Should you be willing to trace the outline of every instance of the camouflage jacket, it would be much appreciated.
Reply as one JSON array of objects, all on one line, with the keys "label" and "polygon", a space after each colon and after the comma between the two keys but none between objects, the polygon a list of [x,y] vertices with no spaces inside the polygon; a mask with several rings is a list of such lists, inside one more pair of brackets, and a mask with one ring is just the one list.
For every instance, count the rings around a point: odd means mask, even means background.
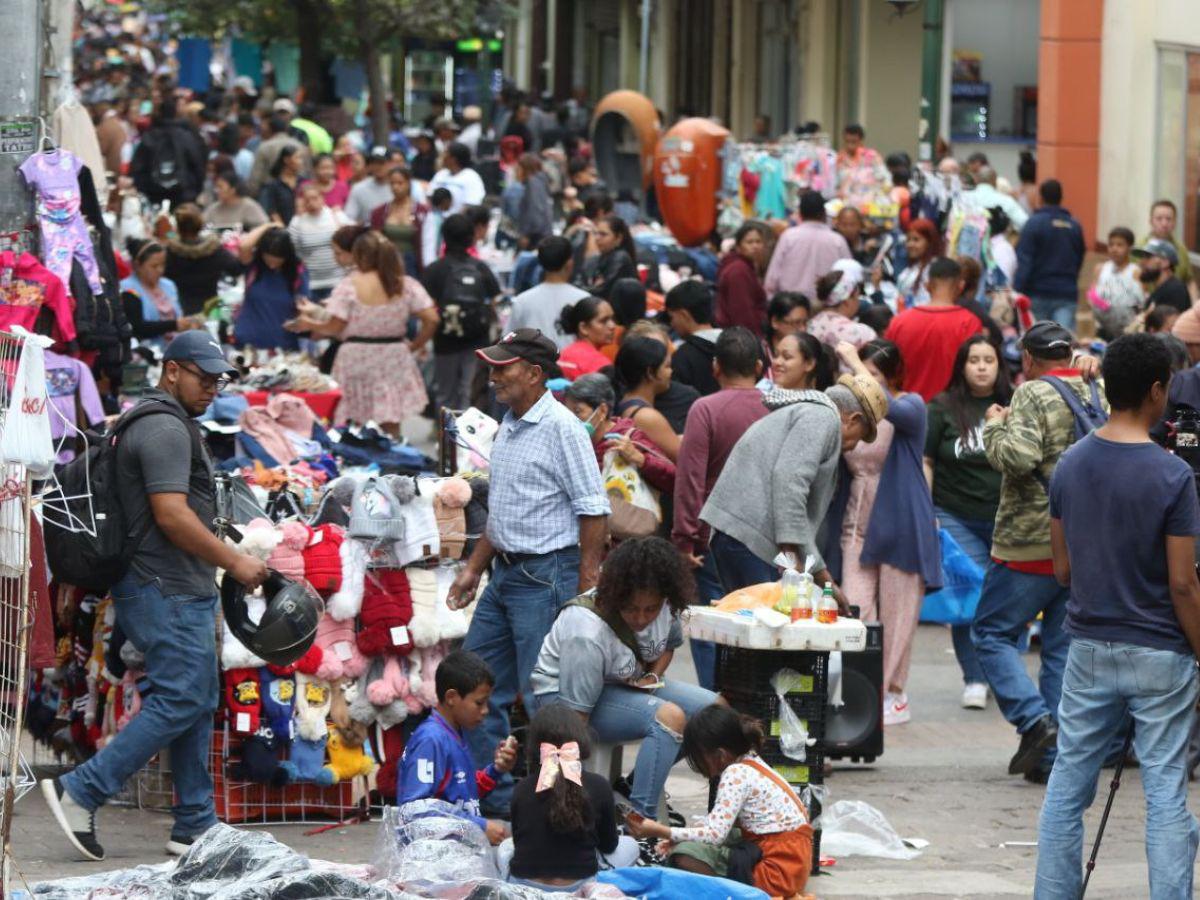
[{"label": "camouflage jacket", "polygon": [[[1003,476],[991,554],[997,559],[1018,562],[1047,560],[1051,558],[1048,499],[1045,487],[1061,455],[1074,443],[1075,427],[1072,412],[1054,387],[1042,380],[1025,382],[1014,392],[1008,417],[987,422],[982,439],[988,461]],[[1060,375],[1061,380],[1082,399],[1090,400],[1090,387],[1077,375]],[[1101,389],[1101,400],[1107,412],[1108,406]]]}]

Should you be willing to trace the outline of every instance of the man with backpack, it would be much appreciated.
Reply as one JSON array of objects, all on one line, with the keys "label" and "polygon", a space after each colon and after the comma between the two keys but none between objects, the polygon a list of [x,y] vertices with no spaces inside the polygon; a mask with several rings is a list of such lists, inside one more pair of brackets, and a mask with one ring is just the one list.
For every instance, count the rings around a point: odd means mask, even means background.
[{"label": "man with backpack", "polygon": [[[1098,385],[1071,366],[1073,347],[1070,331],[1053,321],[1036,322],[1021,339],[1022,362],[1027,381],[1015,391],[1009,409],[995,405],[987,411],[983,439],[987,460],[1003,476],[990,560],[972,628],[972,637],[980,663],[1003,715],[1021,734],[1020,746],[1010,762],[1009,774],[1022,774],[1029,782],[1044,783],[1052,765],[1057,732],[1056,720],[1069,641],[1063,626],[1070,591],[1055,579],[1051,549],[1047,484],[1062,454],[1080,438],[1107,421],[1107,406]],[[1040,690],[1028,676],[1019,646],[1027,625],[1042,614]]]},{"label": "man with backpack", "polygon": [[177,116],[175,99],[172,95],[165,100],[158,114],[134,151],[130,164],[130,175],[137,189],[154,205],[168,200],[174,206],[196,200],[204,186],[207,150],[199,133],[186,121]]},{"label": "man with backpack", "polygon": [[[141,711],[97,755],[64,776],[40,782],[51,813],[77,851],[88,860],[102,860],[105,853],[96,836],[95,812],[159,751],[169,750],[176,801],[167,853],[181,856],[216,820],[208,763],[214,714],[220,690],[215,641],[216,573],[218,566],[247,588],[257,587],[268,575],[263,561],[235,550],[214,535],[216,511],[212,463],[193,418],[205,412],[231,370],[218,344],[203,330],[179,334],[166,349],[159,386],[117,422],[105,445],[88,450],[96,508],[110,513],[95,520],[95,536],[80,550],[91,550],[98,563],[96,572],[111,572],[114,556],[124,571],[114,582],[97,574],[98,585],[75,579],[80,586],[111,590],[118,626],[144,657],[148,687]],[[47,530],[47,545],[52,568],[56,560],[55,539],[77,545],[86,538]],[[60,475],[65,494],[77,480],[69,465]],[[94,552],[98,545],[122,548],[114,553]]]},{"label": "man with backpack", "polygon": [[474,226],[465,215],[455,214],[446,218],[441,228],[446,255],[425,268],[422,278],[425,288],[436,303],[440,314],[438,330],[434,338],[434,391],[439,407],[461,410],[469,405],[471,387],[477,367],[475,351],[490,344],[492,326],[495,320],[493,302],[502,291],[489,266],[467,254],[475,239]]}]

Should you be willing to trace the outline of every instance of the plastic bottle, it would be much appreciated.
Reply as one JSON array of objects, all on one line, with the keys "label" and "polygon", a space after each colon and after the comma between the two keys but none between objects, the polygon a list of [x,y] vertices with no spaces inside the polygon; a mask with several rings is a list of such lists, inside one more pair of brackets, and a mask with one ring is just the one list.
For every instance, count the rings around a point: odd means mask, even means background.
[{"label": "plastic bottle", "polygon": [[804,572],[799,575],[800,580],[798,601],[792,611],[792,621],[811,621],[814,615],[814,605],[813,600],[814,584],[812,576],[808,572]]},{"label": "plastic bottle", "polygon": [[817,621],[823,624],[833,624],[837,622],[838,618],[838,605],[833,593],[832,583],[827,582],[824,587],[817,611]]},{"label": "plastic bottle", "polygon": [[786,568],[783,573],[781,581],[782,588],[780,600],[776,607],[777,611],[791,616],[792,620],[796,620],[801,600],[800,596],[801,578],[799,573],[793,568]]}]

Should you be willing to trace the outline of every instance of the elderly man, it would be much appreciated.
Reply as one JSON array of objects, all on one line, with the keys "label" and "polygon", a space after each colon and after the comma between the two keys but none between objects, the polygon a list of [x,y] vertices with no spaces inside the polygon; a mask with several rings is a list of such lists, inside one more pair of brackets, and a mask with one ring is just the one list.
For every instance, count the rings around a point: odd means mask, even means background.
[{"label": "elderly man", "polygon": [[783,292],[799,292],[810,298],[815,297],[815,286],[818,279],[830,271],[837,260],[851,258],[850,248],[843,237],[827,225],[824,197],[817,191],[807,191],[800,198],[799,211],[801,222],[783,232],[778,241],[765,276],[764,285],[768,296]]},{"label": "elderly man", "polygon": [[763,400],[771,413],[751,425],[735,445],[699,517],[713,530],[709,548],[726,592],[779,577],[773,561],[780,552],[791,551],[802,564],[810,554],[816,561],[812,571],[818,584],[834,582],[817,547],[817,534],[835,492],[839,458],[862,441],[873,442],[879,421],[888,413],[888,399],[874,379],[848,374],[826,392],[773,389]]},{"label": "elderly man", "polygon": [[974,174],[976,186],[967,195],[974,203],[986,210],[998,207],[1003,211],[1010,221],[1012,228],[1018,231],[1022,229],[1028,219],[1028,214],[1012,196],[997,189],[997,173],[989,166],[983,165]]},{"label": "elderly man", "polygon": [[[563,603],[596,585],[610,507],[591,442],[580,421],[554,398],[546,386],[546,379],[557,372],[557,344],[537,330],[524,328],[506,334],[497,344],[476,351],[478,358],[491,367],[491,382],[498,401],[509,407],[496,436],[491,455],[488,528],[449,591],[448,602],[453,608],[467,605],[474,596],[484,569],[491,563],[491,579],[476,608],[464,646],[486,660],[496,679],[486,720],[468,736],[474,756],[481,767],[490,762],[496,746],[508,735],[508,709],[520,691],[533,710],[530,677],[544,641]],[[512,781],[506,775],[486,800],[489,814],[503,815],[511,799]]]}]

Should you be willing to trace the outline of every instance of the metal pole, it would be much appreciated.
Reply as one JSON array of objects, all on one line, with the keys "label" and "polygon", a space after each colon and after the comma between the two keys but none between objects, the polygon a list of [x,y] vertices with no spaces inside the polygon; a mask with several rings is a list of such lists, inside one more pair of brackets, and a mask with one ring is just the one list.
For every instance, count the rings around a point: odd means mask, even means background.
[{"label": "metal pole", "polygon": [[41,91],[41,52],[43,40],[40,0],[0,0],[0,20],[5,26],[5,64],[0,67],[0,232],[20,231],[33,223],[33,197],[17,168],[38,146]]},{"label": "metal pole", "polygon": [[639,91],[644,95],[648,95],[649,59],[649,45],[650,23],[653,0],[641,0],[640,45],[639,76]]},{"label": "metal pole", "polygon": [[918,160],[932,163],[935,144],[939,135],[940,123],[942,64],[944,33],[944,0],[925,0],[924,12],[921,93],[918,136]]}]

